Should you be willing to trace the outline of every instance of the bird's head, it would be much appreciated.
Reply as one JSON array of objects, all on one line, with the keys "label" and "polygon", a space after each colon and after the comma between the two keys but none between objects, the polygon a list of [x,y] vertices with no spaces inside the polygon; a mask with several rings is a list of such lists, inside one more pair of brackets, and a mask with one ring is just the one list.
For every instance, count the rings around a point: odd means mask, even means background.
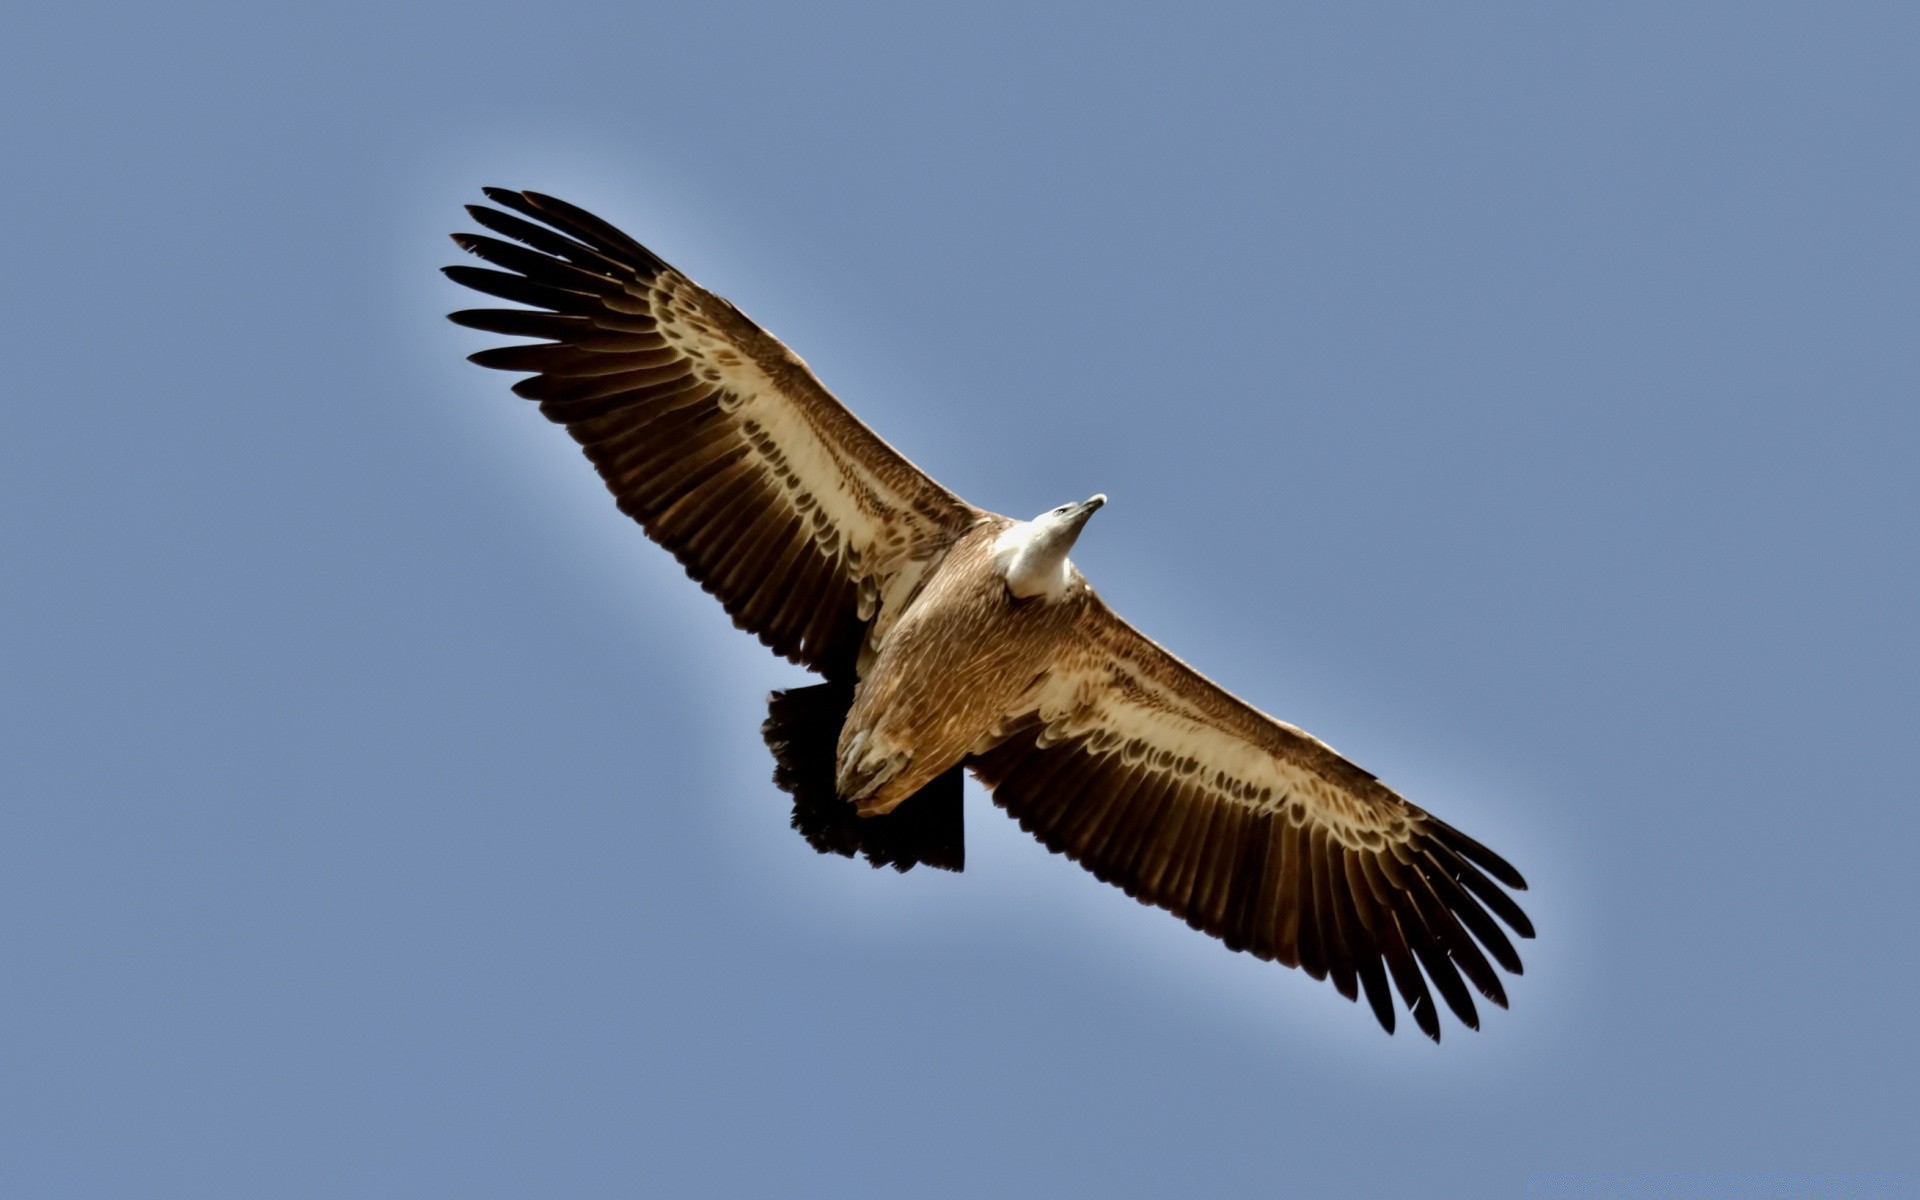
[{"label": "bird's head", "polygon": [[1043,594],[1054,600],[1064,595],[1073,574],[1067,556],[1091,515],[1106,503],[1106,495],[1098,494],[1084,501],[1062,505],[1016,525],[1004,533],[996,548],[996,564],[1001,570],[1014,597],[1026,598]]},{"label": "bird's head", "polygon": [[1059,541],[1062,545],[1062,553],[1071,548],[1088,520],[1108,500],[1104,494],[1097,494],[1084,501],[1064,504],[1032,518],[1029,524],[1035,528],[1036,536],[1049,542]]}]

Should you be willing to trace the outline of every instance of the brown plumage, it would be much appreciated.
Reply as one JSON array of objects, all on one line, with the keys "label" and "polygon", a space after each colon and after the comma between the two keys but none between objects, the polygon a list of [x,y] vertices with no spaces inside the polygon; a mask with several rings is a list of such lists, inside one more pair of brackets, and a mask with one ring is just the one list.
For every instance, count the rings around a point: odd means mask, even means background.
[{"label": "brown plumage", "polygon": [[959,770],[970,769],[1027,831],[1108,881],[1238,948],[1330,980],[1350,1000],[1363,993],[1384,1029],[1395,1028],[1394,991],[1429,1037],[1440,1038],[1434,991],[1467,1027],[1479,1026],[1472,992],[1505,1007],[1498,967],[1519,975],[1522,963],[1506,931],[1531,938],[1533,927],[1509,894],[1526,883],[1500,856],[1402,798],[1319,741],[1240,702],[1111,613],[1065,556],[1102,496],[1021,523],[974,507],[935,483],[853,417],[780,342],[606,222],[540,193],[486,190],[500,208],[468,207],[477,223],[512,240],[458,233],[456,243],[502,270],[448,267],[454,281],[527,307],[454,312],[458,324],[538,341],[480,351],[473,362],[530,375],[513,386],[577,439],[619,503],[749,630],[777,652],[824,675],[826,683],[774,695],[764,732],[779,764],[775,780],[795,797],[794,825],[819,849],[896,865],[962,865]]}]

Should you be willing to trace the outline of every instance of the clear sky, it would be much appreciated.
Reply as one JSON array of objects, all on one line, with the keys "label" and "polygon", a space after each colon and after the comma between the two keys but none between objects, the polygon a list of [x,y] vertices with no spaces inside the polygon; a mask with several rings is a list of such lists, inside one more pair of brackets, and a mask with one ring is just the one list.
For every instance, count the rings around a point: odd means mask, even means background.
[{"label": "clear sky", "polygon": [[[1920,712],[1920,10],[1911,5],[1007,6],[347,3],[314,6],[16,4],[0,44],[5,431],[0,448],[0,1193],[8,1196],[1519,1195],[1535,1175],[1633,1171],[1914,1172],[1916,1153],[1915,724]],[[1507,1011],[1434,1047],[1297,973],[1235,955],[1049,855],[971,790],[969,872],[901,876],[815,855],[792,833],[757,731],[766,691],[805,679],[760,649],[614,509],[567,438],[462,356],[487,340],[442,320],[470,300],[437,273],[482,184],[549,190],[621,224],[787,340],[876,429],[961,495],[1016,516],[1106,491],[1075,561],[1134,623],[1259,706],[1310,730],[1520,866],[1539,933]]]}]

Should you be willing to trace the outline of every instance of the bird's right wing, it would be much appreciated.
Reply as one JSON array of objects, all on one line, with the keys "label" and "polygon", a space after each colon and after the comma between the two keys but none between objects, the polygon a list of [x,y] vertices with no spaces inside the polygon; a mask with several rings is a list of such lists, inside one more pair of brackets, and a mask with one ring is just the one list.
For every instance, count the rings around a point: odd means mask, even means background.
[{"label": "bird's right wing", "polygon": [[1517,975],[1521,960],[1495,916],[1521,937],[1533,936],[1532,924],[1502,888],[1525,889],[1522,876],[1499,855],[1404,799],[1315,738],[1252,708],[1183,663],[1090,597],[1072,643],[1030,692],[1026,703],[978,746],[968,764],[1023,827],[1105,880],[1239,949],[1329,978],[1351,1000],[1363,987],[1379,1022],[1391,1033],[1395,1021],[1388,976],[1420,1028],[1436,1041],[1441,1036],[1429,980],[1465,1025],[1479,1023],[1462,975],[1493,1003],[1506,1006],[1505,991],[1487,956]]},{"label": "bird's right wing", "polygon": [[469,205],[476,222],[521,244],[475,234],[455,234],[458,245],[505,271],[459,266],[445,270],[458,283],[531,308],[465,310],[450,315],[460,325],[540,341],[480,351],[470,357],[479,365],[533,374],[513,387],[578,440],[623,510],[670,550],[735,619],[778,653],[832,677],[849,678],[869,621],[897,616],[939,555],[983,514],[932,480],[850,414],[782,343],[616,228],[576,207],[537,193],[487,189],[486,195],[505,210]]}]

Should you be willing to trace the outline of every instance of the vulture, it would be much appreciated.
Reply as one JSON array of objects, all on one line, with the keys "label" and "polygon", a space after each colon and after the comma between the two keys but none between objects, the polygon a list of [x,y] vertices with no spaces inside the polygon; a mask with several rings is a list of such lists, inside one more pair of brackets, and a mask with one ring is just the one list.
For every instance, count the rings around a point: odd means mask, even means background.
[{"label": "vulture", "polygon": [[578,442],[618,504],[751,634],[822,681],[773,694],[762,732],[776,760],[774,782],[793,798],[793,824],[816,849],[895,866],[963,867],[962,780],[969,770],[1023,829],[1109,883],[1239,950],[1300,969],[1367,1003],[1385,1031],[1395,1029],[1395,993],[1421,1032],[1440,1040],[1436,993],[1464,1026],[1479,1028],[1474,994],[1505,1008],[1504,972],[1523,971],[1513,940],[1535,932],[1513,896],[1526,882],[1501,855],[1402,797],[1316,738],[1241,701],[1130,625],[1106,605],[1067,556],[1105,497],[1098,495],[1020,521],[974,506],[935,481],[854,417],[783,343],[608,222],[540,192],[489,189],[467,212],[491,234],[455,233],[456,245],[490,265],[446,267],[452,281],[515,306],[454,311],[454,323],[518,340],[470,355],[476,365],[525,375],[511,386]]}]

